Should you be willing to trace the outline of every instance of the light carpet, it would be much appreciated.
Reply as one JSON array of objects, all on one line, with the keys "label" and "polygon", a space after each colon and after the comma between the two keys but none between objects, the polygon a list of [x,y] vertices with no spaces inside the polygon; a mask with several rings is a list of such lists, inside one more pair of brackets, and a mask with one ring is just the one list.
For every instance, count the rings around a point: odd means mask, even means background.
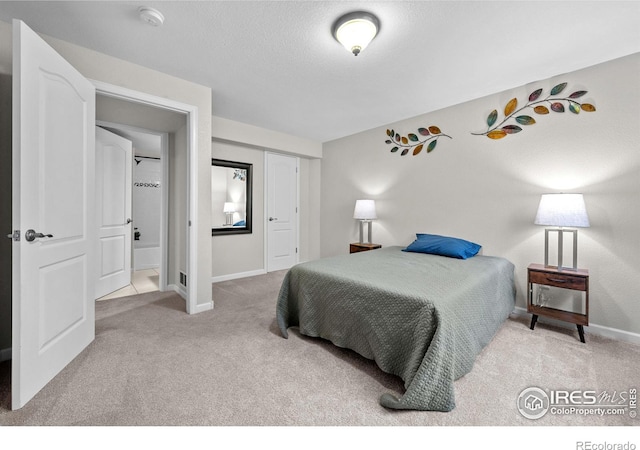
[{"label": "light carpet", "polygon": [[383,373],[373,362],[323,340],[304,337],[294,330],[288,339],[282,339],[275,321],[275,302],[285,271],[212,285],[215,310],[187,316],[183,299],[173,293],[150,293],[96,303],[96,340],[20,410],[10,411],[10,361],[0,364],[0,425],[442,425],[573,425],[590,426],[613,425],[640,425],[640,420],[628,416],[548,415],[535,421],[524,418],[516,408],[517,395],[527,387],[574,390],[585,389],[619,393],[639,384],[640,346],[588,334],[586,345],[579,342],[576,331],[539,323],[534,331],[529,330],[527,318],[509,318],[477,359],[472,372],[455,382],[456,408],[449,413],[386,410],[377,403],[384,392],[403,393],[403,383],[399,378]]}]

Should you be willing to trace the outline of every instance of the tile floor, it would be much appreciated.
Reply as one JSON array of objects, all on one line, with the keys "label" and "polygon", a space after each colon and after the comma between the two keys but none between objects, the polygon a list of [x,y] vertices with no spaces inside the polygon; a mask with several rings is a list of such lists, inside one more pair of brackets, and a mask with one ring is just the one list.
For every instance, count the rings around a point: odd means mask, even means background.
[{"label": "tile floor", "polygon": [[132,272],[131,284],[98,299],[98,301],[117,298],[149,292],[157,291],[159,288],[159,274],[158,269],[146,269]]}]

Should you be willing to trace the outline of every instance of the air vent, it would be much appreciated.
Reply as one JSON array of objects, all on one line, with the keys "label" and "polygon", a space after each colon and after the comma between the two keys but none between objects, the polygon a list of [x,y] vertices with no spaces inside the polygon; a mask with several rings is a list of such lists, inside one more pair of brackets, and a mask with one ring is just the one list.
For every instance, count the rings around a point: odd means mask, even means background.
[{"label": "air vent", "polygon": [[187,275],[183,272],[179,272],[179,276],[180,280],[179,281],[182,286],[187,287]]}]

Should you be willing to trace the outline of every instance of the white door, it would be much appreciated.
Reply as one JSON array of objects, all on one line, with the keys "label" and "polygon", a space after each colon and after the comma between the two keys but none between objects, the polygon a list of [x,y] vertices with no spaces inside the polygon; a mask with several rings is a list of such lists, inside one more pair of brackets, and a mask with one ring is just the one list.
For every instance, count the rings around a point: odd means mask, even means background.
[{"label": "white door", "polygon": [[96,224],[94,179],[95,171],[94,151],[95,87],[22,22],[13,20],[13,155],[12,224],[16,234],[12,247],[12,410],[23,406],[94,339],[95,331],[94,317]]},{"label": "white door", "polygon": [[96,292],[95,298],[99,298],[130,284],[131,280],[132,186],[132,142],[100,127],[96,127],[96,205],[98,221],[98,248]]},{"label": "white door", "polygon": [[266,213],[267,221],[267,272],[290,268],[297,263],[297,228],[298,224],[297,211],[297,169],[298,165],[297,158],[267,153],[267,209]]}]

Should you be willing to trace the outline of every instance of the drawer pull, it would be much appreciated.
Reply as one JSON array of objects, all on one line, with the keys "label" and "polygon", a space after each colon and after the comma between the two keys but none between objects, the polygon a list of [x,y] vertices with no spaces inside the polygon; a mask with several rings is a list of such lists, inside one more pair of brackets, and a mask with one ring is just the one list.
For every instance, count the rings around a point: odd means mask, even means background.
[{"label": "drawer pull", "polygon": [[565,283],[569,280],[564,279],[552,278],[546,278],[550,281],[558,283]]}]

